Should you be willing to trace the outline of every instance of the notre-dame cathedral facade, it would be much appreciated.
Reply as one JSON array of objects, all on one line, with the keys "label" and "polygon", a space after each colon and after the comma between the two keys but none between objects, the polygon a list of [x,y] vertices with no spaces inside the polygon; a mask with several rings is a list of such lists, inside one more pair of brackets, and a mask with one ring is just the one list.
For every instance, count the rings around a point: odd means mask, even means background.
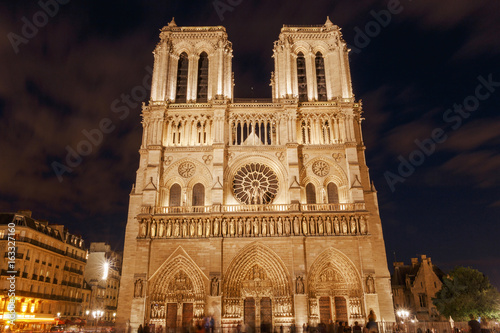
[{"label": "notre-dame cathedral facade", "polygon": [[143,128],[139,170],[130,197],[117,321],[120,327],[135,330],[141,324],[175,328],[185,327],[206,316],[213,316],[217,327],[234,327],[241,322],[258,330],[263,325],[300,327],[333,321],[363,322],[372,308],[380,321],[395,321],[390,282],[376,192],[370,181],[365,158],[361,127],[363,105],[355,99],[352,91],[347,47],[339,28],[327,19],[323,26],[283,26],[273,49],[275,69],[271,76],[272,100],[233,99],[232,45],[223,26],[181,27],[172,22],[160,30],[160,41],[154,51],[154,66],[150,100],[142,108]]}]

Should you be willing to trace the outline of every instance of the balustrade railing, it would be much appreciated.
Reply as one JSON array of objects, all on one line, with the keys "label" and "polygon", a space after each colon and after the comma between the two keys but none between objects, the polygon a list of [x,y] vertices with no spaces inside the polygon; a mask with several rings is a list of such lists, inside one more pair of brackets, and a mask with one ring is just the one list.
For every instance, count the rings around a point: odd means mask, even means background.
[{"label": "balustrade railing", "polygon": [[201,206],[158,207],[143,206],[141,210],[142,214],[166,215],[167,214],[210,213],[229,213],[252,212],[292,212],[296,211],[311,212],[334,212],[357,211],[365,211],[365,203],[333,203],[331,204],[277,204],[255,205],[223,205]]}]

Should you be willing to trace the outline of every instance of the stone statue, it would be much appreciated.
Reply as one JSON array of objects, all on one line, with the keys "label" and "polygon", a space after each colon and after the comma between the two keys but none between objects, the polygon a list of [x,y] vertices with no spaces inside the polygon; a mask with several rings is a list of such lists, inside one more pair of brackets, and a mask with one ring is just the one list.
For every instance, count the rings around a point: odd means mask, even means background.
[{"label": "stone statue", "polygon": [[304,285],[303,278],[300,276],[298,276],[296,280],[296,293],[299,294],[304,294]]},{"label": "stone statue", "polygon": [[241,218],[239,218],[238,221],[238,235],[240,235],[240,237],[243,233],[243,222]]},{"label": "stone statue", "polygon": [[136,280],[134,288],[134,297],[142,297],[143,286],[142,281],[143,280],[140,279]]},{"label": "stone statue", "polygon": [[176,220],[174,227],[174,237],[179,237],[180,233],[180,231],[179,220]]},{"label": "stone statue", "polygon": [[345,216],[342,216],[341,221],[342,228],[342,232],[343,234],[347,234],[348,232],[347,224]]},{"label": "stone statue", "polygon": [[151,237],[155,237],[156,235],[156,221],[153,220],[153,222],[151,226]]},{"label": "stone statue", "polygon": [[259,224],[257,218],[254,218],[253,224],[254,230],[254,235],[257,236],[259,235]]},{"label": "stone statue", "polygon": [[356,220],[352,215],[350,218],[350,229],[352,230],[350,230],[352,234],[355,234],[357,230],[356,225]]},{"label": "stone statue", "polygon": [[214,236],[219,236],[219,221],[217,217],[214,222]]},{"label": "stone statue", "polygon": [[142,237],[146,237],[147,233],[147,223],[145,219],[143,219],[141,223],[141,231],[140,236]]},{"label": "stone statue", "polygon": [[159,237],[164,237],[164,233],[165,229],[164,221],[162,220],[160,221],[159,230]]},{"label": "stone statue", "polygon": [[270,235],[273,236],[275,232],[275,222],[273,217],[271,217],[270,220],[270,226],[269,230],[270,228],[269,232],[270,230]]},{"label": "stone statue", "polygon": [[366,221],[364,217],[362,215],[360,218],[360,233],[362,234],[366,234]]},{"label": "stone statue", "polygon": [[210,219],[207,218],[205,224],[205,236],[208,237],[210,236]]},{"label": "stone statue", "polygon": [[308,231],[307,233],[308,228],[306,219],[304,216],[302,219],[302,231],[304,235],[307,235]]},{"label": "stone statue", "polygon": [[366,283],[367,293],[371,294],[375,293],[375,290],[374,279],[372,275],[369,275],[366,279]]},{"label": "stone statue", "polygon": [[340,234],[340,230],[338,218],[336,215],[334,218],[334,224],[335,234]]},{"label": "stone statue", "polygon": [[291,231],[290,220],[288,216],[286,217],[285,218],[285,234],[288,235],[289,235]]},{"label": "stone statue", "polygon": [[172,235],[172,224],[171,220],[168,220],[167,228],[166,232],[166,236],[169,237]]},{"label": "stone statue", "polygon": [[218,296],[219,294],[219,282],[217,277],[213,277],[211,281],[211,296]]},{"label": "stone statue", "polygon": [[182,235],[183,237],[187,237],[188,233],[187,228],[188,228],[186,219],[184,219],[182,223]]},{"label": "stone statue", "polygon": [[315,226],[315,221],[314,217],[309,217],[310,231],[309,229],[310,234],[314,234],[316,233]]},{"label": "stone statue", "polygon": [[280,235],[284,234],[283,233],[283,224],[282,219],[280,216],[278,219],[277,226],[277,230],[278,228],[277,233]]},{"label": "stone statue", "polygon": [[266,236],[267,234],[267,222],[268,224],[267,218],[263,218],[262,221],[262,235]]},{"label": "stone statue", "polygon": [[195,221],[191,220],[189,226],[189,234],[192,238],[195,234],[195,227],[194,222]]},{"label": "stone statue", "polygon": [[233,236],[234,236],[235,232],[235,223],[234,218],[231,218],[230,223],[230,235]]},{"label": "stone statue", "polygon": [[318,219],[318,234],[322,235],[323,233],[324,235],[323,220],[321,216],[320,216]]},{"label": "stone statue", "polygon": [[294,233],[295,235],[299,235],[300,233],[300,224],[299,220],[297,216],[295,216],[293,220],[294,226]]},{"label": "stone statue", "polygon": [[225,218],[223,218],[222,223],[222,234],[224,237],[227,233],[227,219]]},{"label": "stone statue", "polygon": [[326,230],[327,234],[331,234],[332,230],[331,225],[331,220],[329,216],[326,219]]},{"label": "stone statue", "polygon": [[198,233],[198,237],[202,237],[203,235],[203,223],[201,219],[198,219],[197,228],[198,232],[196,233]]},{"label": "stone statue", "polygon": [[251,227],[250,220],[248,217],[245,222],[245,229],[246,229],[245,233],[248,237],[251,233]]}]

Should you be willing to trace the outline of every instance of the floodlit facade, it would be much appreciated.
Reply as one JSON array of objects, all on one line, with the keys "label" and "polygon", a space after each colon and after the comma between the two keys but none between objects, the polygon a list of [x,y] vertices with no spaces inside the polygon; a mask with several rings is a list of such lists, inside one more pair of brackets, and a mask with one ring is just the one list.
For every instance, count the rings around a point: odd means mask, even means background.
[{"label": "floodlit facade", "polygon": [[391,279],[394,302],[396,312],[401,309],[408,310],[410,319],[415,319],[419,321],[444,321],[447,319],[440,315],[432,301],[436,293],[442,288],[442,280],[445,274],[436,266],[432,263],[431,258],[421,254],[420,262],[418,258],[411,258],[411,265],[406,265],[402,262],[394,262],[394,272]]},{"label": "floodlit facade", "polygon": [[[26,330],[37,330],[48,329],[56,323],[56,317],[62,320],[74,317],[80,317],[83,313],[82,305],[88,297],[90,293],[83,279],[87,253],[83,239],[79,236],[73,235],[62,225],[50,224],[46,221],[32,219],[30,211],[21,211],[17,213],[0,213],[0,253],[5,253],[1,266],[0,287],[2,294],[0,305],[3,309],[0,319],[0,324],[7,324],[9,316],[9,303],[15,298],[15,310],[17,317],[15,329]],[[9,297],[10,289],[15,297]],[[15,275],[15,282],[9,279]]]},{"label": "floodlit facade", "polygon": [[271,75],[272,100],[233,99],[232,45],[223,26],[179,27],[173,21],[160,32],[160,40],[154,52],[154,68],[150,101],[142,108],[143,135],[136,181],[131,193],[125,239],[124,258],[117,321],[122,328],[136,329],[141,324],[175,328],[191,325],[205,316],[214,316],[216,326],[233,327],[242,322],[254,328],[326,323],[330,321],[364,322],[370,309],[374,310],[379,321],[392,322],[394,317],[390,280],[376,194],[369,178],[361,132],[362,106],[352,93],[347,47],[338,27],[328,20],[322,26],[284,26],[274,45],[275,70]]}]

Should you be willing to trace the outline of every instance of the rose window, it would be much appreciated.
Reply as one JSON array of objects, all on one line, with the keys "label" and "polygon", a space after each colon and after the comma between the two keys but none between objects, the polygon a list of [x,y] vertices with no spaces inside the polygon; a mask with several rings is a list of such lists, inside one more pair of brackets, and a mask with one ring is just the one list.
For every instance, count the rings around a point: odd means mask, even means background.
[{"label": "rose window", "polygon": [[277,177],[273,170],[267,166],[259,163],[250,163],[240,168],[236,173],[233,179],[233,191],[234,195],[238,201],[244,204],[267,204],[272,203],[278,191],[279,186]]}]

